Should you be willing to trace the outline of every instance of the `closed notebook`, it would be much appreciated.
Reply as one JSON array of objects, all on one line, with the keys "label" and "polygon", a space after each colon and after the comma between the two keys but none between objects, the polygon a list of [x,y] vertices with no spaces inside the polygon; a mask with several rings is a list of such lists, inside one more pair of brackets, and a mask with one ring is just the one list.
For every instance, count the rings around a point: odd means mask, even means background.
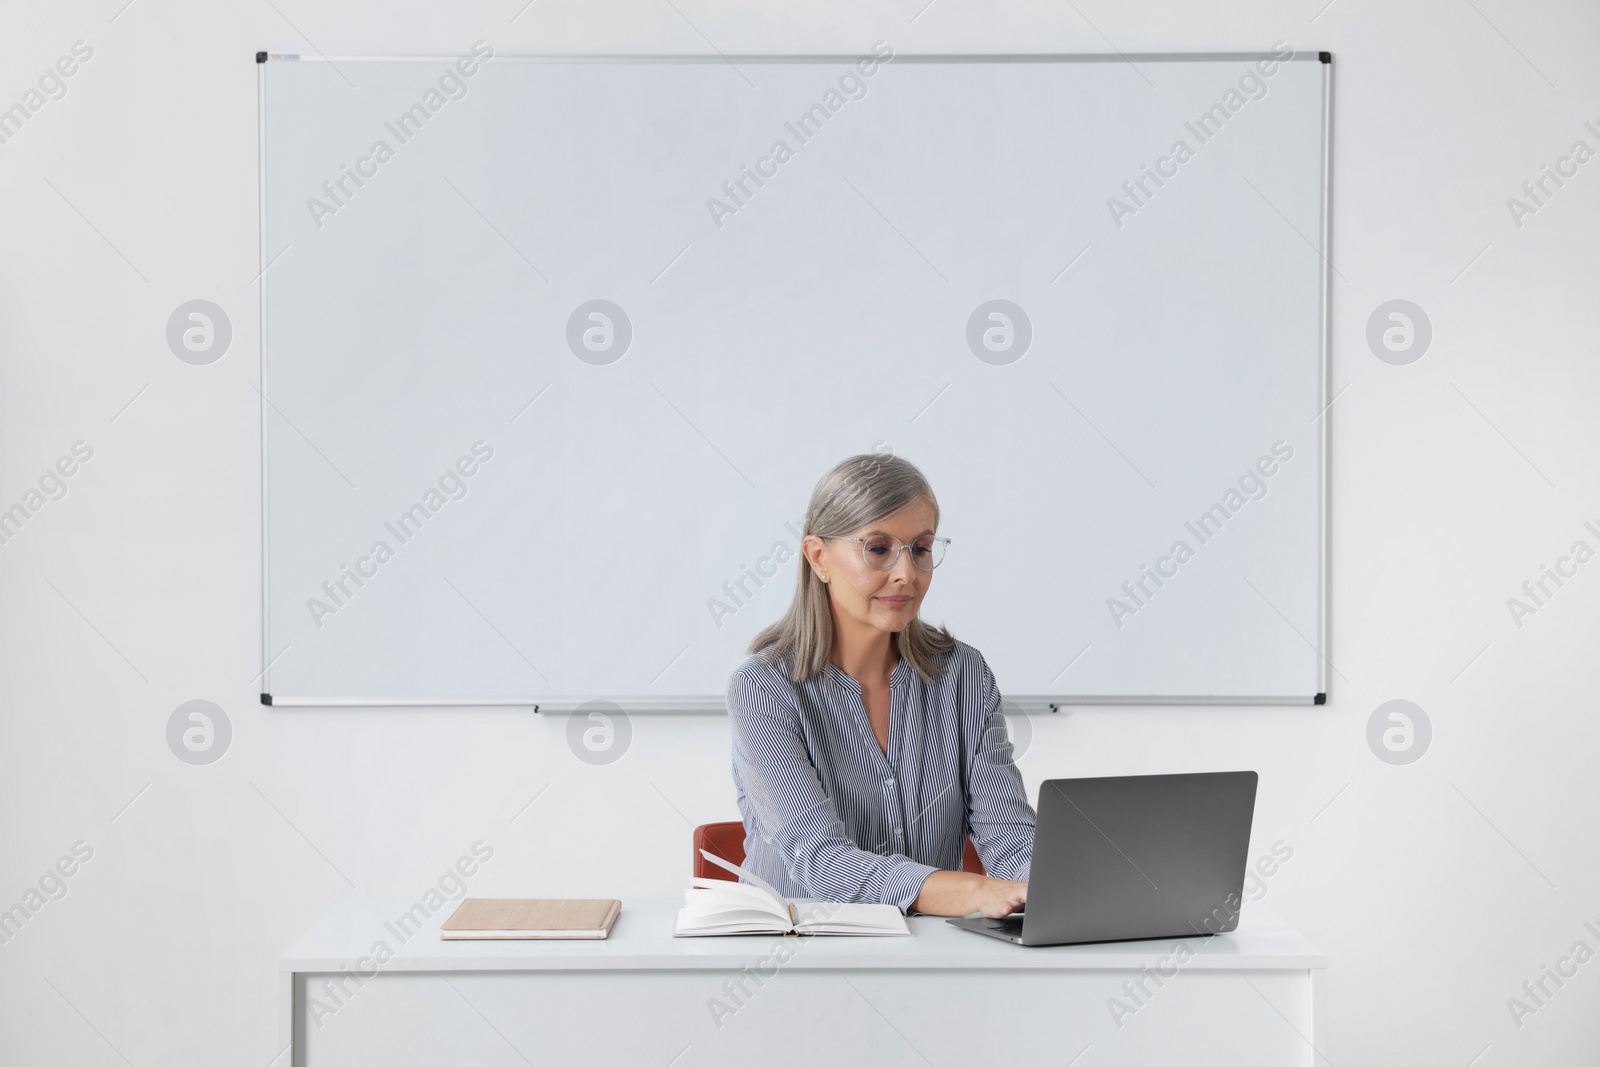
[{"label": "closed notebook", "polygon": [[440,938],[446,940],[510,939],[603,939],[607,937],[620,911],[620,901],[613,899],[514,899],[466,898],[441,927]]}]

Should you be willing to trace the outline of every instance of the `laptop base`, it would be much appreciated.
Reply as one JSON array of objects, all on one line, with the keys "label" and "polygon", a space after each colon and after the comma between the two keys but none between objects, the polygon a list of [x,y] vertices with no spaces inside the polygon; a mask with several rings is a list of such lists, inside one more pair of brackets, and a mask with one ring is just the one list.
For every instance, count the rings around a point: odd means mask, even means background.
[{"label": "laptop base", "polygon": [[1208,938],[1216,935],[1214,931],[1202,930],[1196,932],[1126,938],[1090,937],[1030,944],[1023,939],[1023,917],[996,919],[973,916],[946,919],[948,923],[963,929],[1028,947],[1046,947],[1060,945],[1099,944],[1113,944],[1140,941],[1158,942],[1198,937]]},{"label": "laptop base", "polygon": [[1021,917],[996,919],[976,916],[946,919],[948,923],[957,927],[1022,945],[1023,920]]}]

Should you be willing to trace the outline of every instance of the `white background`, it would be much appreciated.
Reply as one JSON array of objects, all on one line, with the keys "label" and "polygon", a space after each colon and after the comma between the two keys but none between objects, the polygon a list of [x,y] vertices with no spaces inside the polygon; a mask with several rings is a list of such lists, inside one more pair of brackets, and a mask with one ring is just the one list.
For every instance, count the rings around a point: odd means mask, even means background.
[{"label": "white background", "polygon": [[[1590,1063],[1600,1022],[1600,962],[1590,962],[1518,1029],[1505,1001],[1600,922],[1600,859],[1596,859],[1594,661],[1600,564],[1591,562],[1517,629],[1505,602],[1600,519],[1595,453],[1597,160],[1517,228],[1505,200],[1600,122],[1594,55],[1600,15],[1581,3],[1298,4],[1002,7],[959,2],[769,9],[696,2],[595,5],[455,5],[453,9],[136,1],[114,19],[120,4],[8,7],[0,40],[0,103],[8,107],[79,38],[96,54],[0,153],[0,506],[9,507],[78,438],[96,455],[0,554],[0,810],[0,907],[10,907],[80,838],[95,855],[0,953],[0,1056],[9,1064],[268,1064],[279,1051],[275,956],[333,901],[356,895],[416,898],[480,837],[496,851],[470,885],[474,894],[674,895],[687,875],[689,825],[734,814],[724,717],[635,717],[630,750],[611,766],[588,766],[567,748],[564,719],[515,711],[266,709],[256,704],[260,616],[255,357],[255,51],[458,52],[480,37],[511,50],[860,52],[881,38],[906,51],[1264,50],[1276,40],[1335,53],[1334,207],[1331,704],[1314,709],[1084,709],[1032,723],[1025,778],[1253,767],[1262,773],[1253,856],[1282,839],[1295,853],[1267,882],[1265,900],[1329,952],[1330,1059],[1339,1064]],[[217,301],[234,318],[235,348],[209,368],[179,363],[162,336],[171,309],[195,297]],[[1379,362],[1363,339],[1370,312],[1397,297],[1421,304],[1435,327],[1431,350],[1406,368]],[[171,711],[196,697],[222,704],[234,724],[231,750],[210,767],[180,763],[164,740]],[[1416,700],[1434,723],[1432,748],[1411,766],[1388,766],[1367,748],[1366,719],[1390,698]],[[1119,1035],[1109,1020],[1083,1064],[1113,1057]]]}]

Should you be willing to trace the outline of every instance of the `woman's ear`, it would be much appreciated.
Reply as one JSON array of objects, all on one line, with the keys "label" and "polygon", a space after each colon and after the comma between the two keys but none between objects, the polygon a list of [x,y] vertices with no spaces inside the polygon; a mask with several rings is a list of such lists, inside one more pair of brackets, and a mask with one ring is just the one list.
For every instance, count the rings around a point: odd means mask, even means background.
[{"label": "woman's ear", "polygon": [[817,535],[809,534],[802,540],[801,551],[808,564],[821,580],[826,583],[828,579],[822,565],[825,542]]}]

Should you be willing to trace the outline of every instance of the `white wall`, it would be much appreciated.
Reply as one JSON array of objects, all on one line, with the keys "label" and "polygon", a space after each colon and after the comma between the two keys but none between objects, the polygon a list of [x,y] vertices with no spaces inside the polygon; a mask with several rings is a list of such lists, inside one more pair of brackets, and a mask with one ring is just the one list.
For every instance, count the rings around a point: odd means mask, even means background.
[{"label": "white wall", "polygon": [[[689,824],[734,815],[724,718],[635,716],[630,751],[609,767],[583,764],[567,748],[564,719],[513,711],[268,709],[257,704],[259,609],[255,51],[456,52],[482,37],[500,50],[861,51],[881,37],[903,52],[1265,49],[1275,41],[1335,53],[1334,205],[1331,702],[1319,709],[1086,709],[1035,722],[1023,766],[1032,791],[1044,776],[1254,767],[1262,773],[1254,854],[1281,838],[1295,854],[1267,883],[1266,901],[1329,952],[1330,1059],[1336,1063],[1588,1063],[1600,1014],[1600,962],[1589,962],[1518,1028],[1505,1002],[1580,939],[1600,950],[1600,859],[1595,858],[1593,638],[1600,633],[1600,562],[1588,563],[1518,628],[1505,601],[1580,538],[1600,549],[1600,481],[1594,468],[1600,161],[1589,162],[1519,228],[1505,201],[1580,139],[1600,150],[1599,9],[1579,2],[1306,3],[982,5],[960,0],[774,9],[703,0],[583,6],[549,0],[447,5],[223,4],[119,1],[7,7],[0,39],[0,107],[10,106],[78,39],[94,54],[0,151],[0,508],[10,507],[79,439],[94,455],[0,552],[0,909],[13,905],[80,839],[94,854],[0,951],[0,1058],[9,1063],[267,1064],[279,1050],[275,956],[331,903],[358,895],[415,899],[478,838],[496,850],[470,887],[478,894],[675,895],[686,876]],[[221,304],[236,329],[232,350],[209,367],[180,363],[163,339],[171,310],[196,297]],[[1372,310],[1396,297],[1421,304],[1434,324],[1431,350],[1407,367],[1377,360],[1363,336]],[[1380,762],[1365,740],[1368,716],[1393,697],[1416,701],[1434,724],[1431,750],[1407,767]],[[219,703],[234,727],[228,753],[209,767],[181,763],[166,744],[167,718],[192,698]]]}]

